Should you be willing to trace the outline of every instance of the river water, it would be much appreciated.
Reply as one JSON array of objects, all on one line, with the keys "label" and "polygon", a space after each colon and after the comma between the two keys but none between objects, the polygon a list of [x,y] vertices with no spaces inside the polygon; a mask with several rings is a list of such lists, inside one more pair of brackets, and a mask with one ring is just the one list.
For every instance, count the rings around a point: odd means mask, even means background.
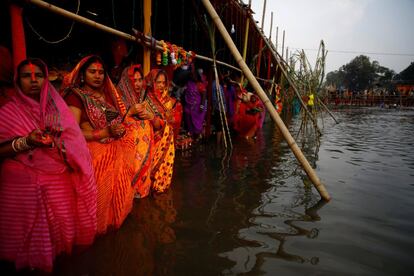
[{"label": "river water", "polygon": [[[133,211],[121,229],[99,238],[91,248],[75,252],[71,257],[59,257],[56,263],[55,274],[62,275],[320,275],[414,275],[414,110],[352,109],[333,111],[334,116],[341,122],[337,124],[330,118],[325,116],[319,145],[311,136],[306,138],[303,151],[333,199],[328,204],[322,201],[272,122],[267,122],[257,139],[252,141],[235,140],[232,154],[225,154],[213,144],[199,146],[187,152],[177,153],[173,184],[169,193],[135,201]],[[294,137],[299,130],[299,119],[293,118],[287,122]]]}]

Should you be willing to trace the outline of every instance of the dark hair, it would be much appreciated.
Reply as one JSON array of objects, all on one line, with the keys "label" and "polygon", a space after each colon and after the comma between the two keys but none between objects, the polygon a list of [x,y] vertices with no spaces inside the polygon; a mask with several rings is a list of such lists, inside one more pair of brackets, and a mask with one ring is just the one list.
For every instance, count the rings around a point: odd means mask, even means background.
[{"label": "dark hair", "polygon": [[16,74],[17,83],[19,86],[20,88],[20,77],[19,75],[21,70],[25,65],[32,64],[38,66],[41,70],[45,77],[46,79],[47,75],[47,70],[46,65],[41,59],[37,58],[28,58],[19,63],[19,64],[17,68]]},{"label": "dark hair", "polygon": [[93,63],[97,63],[95,62],[102,64],[104,71],[105,78],[106,78],[106,74],[107,72],[105,64],[103,60],[100,56],[94,55],[92,55],[82,66],[79,71],[79,77],[81,76],[85,77],[85,73],[87,68]]},{"label": "dark hair", "polygon": [[134,73],[139,72],[142,78],[144,78],[143,71],[142,72],[141,67],[136,66],[135,68],[134,66],[133,74],[136,74]]},{"label": "dark hair", "polygon": [[162,69],[160,69],[155,76],[154,81],[153,79],[154,83],[155,83],[159,76],[163,74],[165,76],[166,80],[167,83],[168,81],[168,75],[166,71]]},{"label": "dark hair", "polygon": [[46,64],[40,59],[38,58],[27,58],[20,63],[17,68],[17,74],[19,74],[22,67],[26,65],[31,64],[38,66],[41,70],[44,75],[46,76],[47,74]]}]

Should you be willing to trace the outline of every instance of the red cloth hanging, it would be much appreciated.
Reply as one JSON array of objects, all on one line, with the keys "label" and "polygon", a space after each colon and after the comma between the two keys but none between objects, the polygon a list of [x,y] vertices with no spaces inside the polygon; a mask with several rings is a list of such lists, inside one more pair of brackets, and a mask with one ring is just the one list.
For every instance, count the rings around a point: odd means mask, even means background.
[{"label": "red cloth hanging", "polygon": [[22,7],[15,4],[10,4],[10,17],[11,23],[12,45],[12,49],[14,69],[16,69],[17,65],[22,61],[26,59],[26,48],[24,28],[23,24],[22,15]]}]

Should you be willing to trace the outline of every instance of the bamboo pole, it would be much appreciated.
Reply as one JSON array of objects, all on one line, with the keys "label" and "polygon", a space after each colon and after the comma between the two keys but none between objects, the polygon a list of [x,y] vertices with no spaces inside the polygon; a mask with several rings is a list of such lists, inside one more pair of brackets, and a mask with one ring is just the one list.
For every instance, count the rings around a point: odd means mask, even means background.
[{"label": "bamboo pole", "polygon": [[[92,20],[86,18],[53,5],[41,0],[25,0],[28,2],[39,7],[50,11],[54,13],[73,20],[77,22],[94,28],[114,35],[125,39],[131,41],[141,43],[144,47],[152,48],[151,41],[153,37],[145,35],[143,40],[134,36],[120,31],[96,22]],[[241,72],[241,70],[234,66],[218,60],[215,60],[217,64],[227,67],[236,71]],[[195,58],[213,63],[213,59],[202,55],[196,54]],[[156,40],[155,49],[162,51],[163,49],[161,45],[160,41]],[[257,78],[262,81],[270,82],[270,80],[266,80],[261,78]]]},{"label": "bamboo pole", "polygon": [[[307,106],[303,101],[299,92],[296,86],[292,80],[287,73],[282,64],[283,59],[283,55],[281,58],[277,51],[268,40],[263,37],[264,41],[269,49],[274,49],[274,51],[272,51],[273,56],[277,63],[277,68],[280,68],[284,77],[289,83],[292,87],[301,104],[302,107],[311,119],[316,128],[320,135],[320,131],[317,127],[317,123],[316,120],[312,114],[307,107]],[[257,30],[258,30],[258,27],[259,26],[255,25]],[[287,63],[286,66],[290,66]]]},{"label": "bamboo pole", "polygon": [[[250,17],[246,17],[246,22],[245,37],[244,41],[243,56],[243,60],[246,61],[247,49],[248,44],[248,40],[250,24]],[[242,74],[241,80],[241,84],[243,84],[244,80],[244,75]]]},{"label": "bamboo pole", "polygon": [[281,54],[282,52],[282,60],[284,56],[284,49],[285,35],[285,30],[283,30],[282,45]]},{"label": "bamboo pole", "polygon": [[[143,31],[144,35],[148,36],[152,36],[151,24],[152,8],[152,0],[144,0],[143,6],[144,16],[144,24]],[[151,65],[151,49],[147,47],[144,47],[143,52],[143,71],[145,77],[150,71]]]},{"label": "bamboo pole", "polygon": [[273,24],[273,12],[271,12],[271,21],[270,25],[269,40],[271,41],[272,34]]},{"label": "bamboo pole", "polygon": [[337,124],[339,123],[329,109],[323,102],[320,98],[316,96],[316,98],[318,101],[322,106],[328,113],[333,119]]},{"label": "bamboo pole", "polygon": [[277,52],[278,46],[278,36],[279,28],[277,25],[276,29],[276,33],[275,46]]},{"label": "bamboo pole", "polygon": [[292,151],[301,164],[315,187],[323,199],[329,201],[330,197],[326,189],[314,171],[298,146],[282,120],[263,90],[243,59],[241,55],[214,8],[211,4],[209,0],[201,0],[224,39],[229,48],[240,67],[268,110],[270,115],[277,125]]},{"label": "bamboo pole", "polygon": [[[257,62],[256,69],[256,76],[258,77],[260,76],[261,64],[262,55],[263,43],[263,39],[260,40],[259,49]],[[266,0],[264,0],[263,10],[261,26],[261,32],[264,33],[264,25],[266,10]]]},{"label": "bamboo pole", "polygon": [[265,19],[266,7],[266,2],[268,1],[264,0],[263,11],[262,17],[261,28],[263,33],[264,31],[264,23]]}]

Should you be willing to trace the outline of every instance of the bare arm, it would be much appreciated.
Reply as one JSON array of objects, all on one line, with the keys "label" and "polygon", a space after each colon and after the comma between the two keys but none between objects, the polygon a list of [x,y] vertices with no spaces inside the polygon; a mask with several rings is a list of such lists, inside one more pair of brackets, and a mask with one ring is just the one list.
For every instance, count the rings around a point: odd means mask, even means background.
[{"label": "bare arm", "polygon": [[13,156],[17,153],[13,150],[12,146],[12,142],[14,141],[7,141],[1,144],[0,145],[0,158],[4,158]]},{"label": "bare arm", "polygon": [[95,141],[100,140],[104,138],[110,137],[109,130],[108,128],[100,129],[95,131],[89,122],[84,122],[80,123],[82,114],[82,110],[74,106],[69,106],[69,108],[73,114],[76,121],[80,126],[82,132],[84,136],[87,141]]}]

